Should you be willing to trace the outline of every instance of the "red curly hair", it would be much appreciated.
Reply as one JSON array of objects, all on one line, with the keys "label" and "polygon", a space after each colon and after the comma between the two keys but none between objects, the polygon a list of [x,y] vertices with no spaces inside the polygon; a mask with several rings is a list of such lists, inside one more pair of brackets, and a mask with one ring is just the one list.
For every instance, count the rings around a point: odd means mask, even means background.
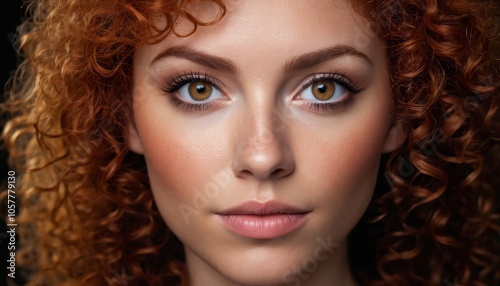
[{"label": "red curly hair", "polygon": [[[213,25],[226,13],[223,0],[213,0],[221,8],[218,17],[209,23],[199,21],[188,12],[189,0],[169,1],[155,0],[71,1],[37,0],[29,4],[29,19],[19,29],[19,44],[26,58],[10,81],[7,102],[1,107],[11,118],[4,127],[3,139],[10,156],[10,163],[19,173],[22,212],[18,217],[21,248],[17,257],[32,285],[189,285],[181,243],[168,229],[160,215],[151,194],[143,158],[130,152],[126,138],[131,112],[130,86],[132,57],[137,47],[159,42],[174,31],[174,22],[181,17],[193,22],[193,33],[198,25]],[[408,138],[402,147],[385,158],[375,196],[363,220],[358,224],[349,237],[349,253],[352,270],[362,284],[373,285],[499,285],[500,281],[500,134],[499,122],[500,90],[498,38],[494,37],[495,17],[500,8],[490,1],[442,0],[353,0],[356,10],[372,22],[361,32],[361,37],[382,37],[387,44],[387,58],[391,68],[395,119],[403,121],[408,127]],[[165,17],[164,26],[153,25],[157,17]]]}]

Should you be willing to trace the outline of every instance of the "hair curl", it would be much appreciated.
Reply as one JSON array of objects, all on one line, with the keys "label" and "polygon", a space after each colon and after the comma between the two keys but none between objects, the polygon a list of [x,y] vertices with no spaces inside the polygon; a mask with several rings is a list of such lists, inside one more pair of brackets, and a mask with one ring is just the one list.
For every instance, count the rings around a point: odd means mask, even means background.
[{"label": "hair curl", "polygon": [[410,0],[406,1],[356,0],[356,9],[371,20],[378,34],[386,40],[393,90],[395,119],[406,123],[409,130],[407,140],[399,152],[392,153],[388,160],[385,174],[391,181],[390,191],[381,194],[373,200],[370,213],[377,216],[367,231],[376,241],[365,249],[373,254],[376,269],[371,271],[367,265],[360,270],[360,276],[370,280],[372,285],[447,285],[498,285],[500,281],[500,178],[500,128],[499,123],[500,89],[498,36],[493,34],[500,7],[489,1]]},{"label": "hair curl", "polygon": [[[6,146],[10,153],[10,164],[21,172],[22,211],[18,219],[22,248],[18,251],[19,261],[31,275],[29,285],[120,285],[126,282],[130,285],[173,285],[187,279],[182,263],[182,247],[168,231],[156,208],[149,187],[143,159],[129,153],[125,136],[131,108],[129,94],[132,56],[136,47],[161,41],[171,32],[175,21],[180,17],[190,20],[195,26],[212,24],[199,21],[186,10],[191,1],[99,1],[60,1],[42,0],[30,2],[28,10],[32,18],[20,27],[20,45],[26,57],[10,84],[10,99],[5,107],[14,116],[5,127],[4,138]],[[162,25],[153,24],[155,19],[162,18]],[[214,1],[220,5],[223,17],[224,5],[219,1]],[[135,278],[127,282],[129,276]]]},{"label": "hair curl", "polygon": [[[187,271],[183,263],[182,245],[169,231],[159,214],[150,191],[143,158],[130,152],[126,140],[127,126],[131,113],[130,85],[132,56],[138,46],[159,42],[172,32],[175,21],[181,17],[193,22],[193,33],[197,26],[214,24],[226,12],[222,0],[214,0],[221,12],[213,22],[201,22],[186,10],[193,0],[166,1],[156,0],[68,1],[38,0],[29,4],[30,19],[19,28],[21,48],[26,57],[10,82],[7,102],[1,107],[12,116],[4,128],[3,138],[10,155],[10,164],[21,173],[21,213],[18,217],[22,247],[18,252],[18,262],[25,267],[31,285],[153,285],[187,285]],[[402,120],[408,127],[408,139],[400,150],[391,154],[368,212],[350,236],[350,259],[356,276],[367,285],[441,285],[446,281],[467,285],[494,285],[500,282],[500,206],[498,190],[500,184],[499,79],[497,38],[493,39],[494,12],[499,8],[488,1],[410,0],[365,0],[353,2],[358,11],[373,22],[363,31],[365,37],[381,37],[386,40],[393,87],[395,120]],[[391,178],[387,191],[383,190],[384,177]],[[366,234],[374,239],[367,243]]]}]

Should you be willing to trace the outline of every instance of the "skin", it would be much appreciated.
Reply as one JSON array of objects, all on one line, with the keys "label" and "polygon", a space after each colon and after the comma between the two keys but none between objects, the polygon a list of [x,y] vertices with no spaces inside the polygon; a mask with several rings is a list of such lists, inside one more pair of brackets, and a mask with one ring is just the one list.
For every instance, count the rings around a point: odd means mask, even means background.
[{"label": "skin", "polygon": [[[187,37],[171,35],[159,44],[140,48],[135,54],[133,66],[133,117],[128,138],[131,150],[145,156],[153,195],[163,218],[174,234],[183,242],[192,285],[355,285],[348,263],[347,252],[347,237],[366,209],[372,197],[381,154],[395,150],[405,139],[402,126],[391,121],[391,92],[384,46],[380,39],[361,34],[366,27],[365,19],[353,11],[349,3],[339,0],[273,0],[250,1],[227,1],[227,15],[218,24],[198,28],[195,33]],[[289,235],[272,239],[251,239],[237,235],[226,228],[215,213],[248,201],[266,202],[274,200],[310,210],[304,225]],[[314,74],[339,73],[359,85],[364,91],[353,95],[349,101],[333,110],[316,110],[307,103],[320,101],[306,96],[304,82]],[[172,104],[168,97],[180,97],[181,91],[165,92],[165,88],[176,76],[197,73],[211,77],[220,88],[209,99],[211,107],[200,111],[188,111]],[[367,57],[346,54],[323,60],[312,66],[287,71],[286,66],[303,55],[339,45],[351,47]],[[235,71],[228,71],[205,63],[184,54],[171,52],[181,47],[230,61]],[[190,8],[197,17],[214,18],[217,9],[207,3]],[[175,29],[179,33],[189,31],[191,25],[181,19]],[[338,91],[344,91],[340,85],[335,85]]]}]

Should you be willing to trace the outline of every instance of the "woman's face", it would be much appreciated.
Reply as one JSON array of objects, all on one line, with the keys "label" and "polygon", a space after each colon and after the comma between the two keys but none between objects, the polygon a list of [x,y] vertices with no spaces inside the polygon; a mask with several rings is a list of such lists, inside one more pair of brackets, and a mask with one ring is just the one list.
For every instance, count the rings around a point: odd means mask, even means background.
[{"label": "woman's face", "polygon": [[[396,149],[403,139],[400,124],[391,124],[391,89],[383,42],[369,33],[366,20],[352,10],[351,5],[343,0],[256,0],[252,1],[227,1],[227,14],[218,24],[199,28],[187,38],[172,34],[159,44],[140,48],[135,54],[133,80],[134,120],[130,127],[129,143],[132,150],[145,156],[153,195],[165,222],[185,246],[186,257],[194,285],[275,285],[307,281],[313,285],[334,281],[349,284],[351,280],[347,261],[346,238],[364,212],[372,196],[381,154]],[[212,4],[200,4],[192,8],[192,13],[204,19],[211,19],[218,13]],[[193,26],[182,19],[175,28],[178,33],[188,33]]]}]

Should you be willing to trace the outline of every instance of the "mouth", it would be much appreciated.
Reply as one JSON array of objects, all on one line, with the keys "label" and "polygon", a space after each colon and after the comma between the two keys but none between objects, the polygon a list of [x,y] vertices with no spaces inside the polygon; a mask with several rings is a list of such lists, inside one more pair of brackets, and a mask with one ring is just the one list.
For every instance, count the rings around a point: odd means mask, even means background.
[{"label": "mouth", "polygon": [[225,227],[230,231],[240,236],[256,239],[269,239],[281,237],[291,233],[297,230],[305,224],[307,216],[310,211],[288,205],[284,203],[273,201],[262,203],[255,201],[250,201],[245,203],[218,213],[217,214],[221,219]]}]

